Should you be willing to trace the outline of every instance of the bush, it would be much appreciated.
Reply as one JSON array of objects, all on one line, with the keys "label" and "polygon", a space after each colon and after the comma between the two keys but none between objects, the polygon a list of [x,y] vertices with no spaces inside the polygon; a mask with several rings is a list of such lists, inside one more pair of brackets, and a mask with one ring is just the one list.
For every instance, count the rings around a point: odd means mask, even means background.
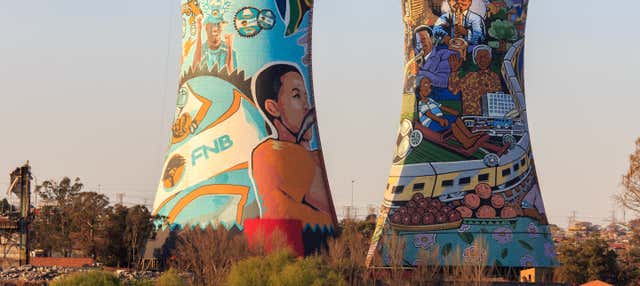
[{"label": "bush", "polygon": [[187,285],[184,281],[179,275],[178,271],[173,268],[171,268],[171,269],[161,275],[156,282],[155,286],[187,286]]},{"label": "bush", "polygon": [[337,272],[328,268],[319,257],[311,257],[303,259],[295,259],[289,250],[282,250],[273,253],[265,257],[254,257],[241,261],[232,267],[227,281],[230,286],[273,286],[277,285],[288,286],[303,286],[346,285],[346,283]]},{"label": "bush", "polygon": [[85,272],[77,273],[67,276],[55,281],[50,284],[52,286],[121,286],[121,281],[113,274],[105,272],[91,271],[93,272]]}]

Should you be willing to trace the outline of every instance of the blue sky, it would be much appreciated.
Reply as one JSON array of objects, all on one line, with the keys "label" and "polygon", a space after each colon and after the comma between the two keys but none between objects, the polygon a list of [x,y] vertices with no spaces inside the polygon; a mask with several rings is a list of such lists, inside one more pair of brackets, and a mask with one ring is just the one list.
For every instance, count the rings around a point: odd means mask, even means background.
[{"label": "blue sky", "polygon": [[[9,170],[30,159],[38,180],[57,179],[63,176],[80,177],[89,190],[100,190],[115,198],[115,193],[125,193],[125,201],[132,203],[152,203],[169,137],[169,126],[173,114],[178,75],[179,41],[178,0],[49,1],[0,1],[0,83],[1,87],[0,128],[4,134],[0,150],[0,175],[0,189],[7,187]],[[527,96],[534,148],[546,206],[551,222],[566,226],[568,213],[576,210],[578,217],[603,222],[615,207],[610,197],[620,190],[620,179],[627,167],[628,157],[640,132],[637,113],[640,102],[636,88],[640,54],[634,49],[640,44],[635,23],[640,2],[628,0],[619,1],[614,13],[608,13],[602,0],[531,0],[527,36],[526,63]],[[381,203],[392,156],[400,109],[402,72],[402,28],[399,1],[377,0],[316,0],[314,36],[314,76],[321,134],[331,186],[338,211],[351,200],[351,181],[355,180],[355,202],[360,208]]]}]

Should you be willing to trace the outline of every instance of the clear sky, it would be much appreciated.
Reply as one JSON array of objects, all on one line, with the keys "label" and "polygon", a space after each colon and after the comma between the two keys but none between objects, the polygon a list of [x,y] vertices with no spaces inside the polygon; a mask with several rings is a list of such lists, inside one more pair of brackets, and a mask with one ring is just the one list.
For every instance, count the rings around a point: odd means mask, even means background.
[{"label": "clear sky", "polygon": [[[0,129],[2,133],[0,148],[0,196],[4,196],[10,171],[28,159],[38,180],[59,179],[63,176],[80,177],[89,190],[100,190],[114,199],[116,193],[124,193],[127,203],[152,203],[169,139],[170,123],[173,116],[178,76],[179,41],[178,0],[53,1],[49,0],[0,1]],[[626,169],[635,138],[640,137],[638,79],[640,55],[635,49],[640,43],[636,24],[640,2],[627,0],[609,2],[600,0],[531,0],[527,33],[526,66],[527,96],[534,148],[546,206],[551,222],[565,227],[570,211],[576,211],[578,217],[602,223],[616,209],[610,197],[620,190],[621,176]],[[334,200],[339,211],[351,202],[351,186],[354,179],[356,207],[381,204],[393,151],[401,102],[402,58],[402,26],[399,0],[316,0],[314,36],[314,64],[316,95],[321,133]]]}]

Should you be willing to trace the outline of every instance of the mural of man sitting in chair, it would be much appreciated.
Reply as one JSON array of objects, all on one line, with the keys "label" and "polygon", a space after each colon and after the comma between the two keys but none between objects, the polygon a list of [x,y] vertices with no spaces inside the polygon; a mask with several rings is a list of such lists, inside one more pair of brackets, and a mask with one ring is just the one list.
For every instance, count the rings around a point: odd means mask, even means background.
[{"label": "mural of man sitting in chair", "polygon": [[419,84],[415,92],[419,97],[417,106],[420,124],[429,130],[438,133],[442,133],[451,131],[455,139],[463,145],[464,149],[470,149],[475,148],[487,141],[489,136],[485,134],[474,134],[470,132],[458,116],[458,111],[443,105],[431,98],[432,89],[431,84],[432,80],[428,77],[420,77],[418,80]]}]

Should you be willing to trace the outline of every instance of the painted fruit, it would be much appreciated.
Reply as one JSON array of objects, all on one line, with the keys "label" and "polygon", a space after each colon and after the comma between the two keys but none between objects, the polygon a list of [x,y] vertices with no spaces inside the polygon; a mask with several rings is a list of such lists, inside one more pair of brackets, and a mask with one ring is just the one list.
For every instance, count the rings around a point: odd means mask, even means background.
[{"label": "painted fruit", "polygon": [[477,209],[480,205],[480,198],[478,195],[474,194],[466,194],[464,198],[464,205],[473,210]]},{"label": "painted fruit", "polygon": [[494,208],[498,209],[504,207],[505,203],[505,198],[501,195],[496,194],[491,197],[491,203]]},{"label": "painted fruit", "polygon": [[478,218],[487,219],[495,218],[496,216],[496,210],[490,206],[483,206],[479,208],[476,214]]},{"label": "painted fruit", "polygon": [[422,208],[416,208],[416,213],[422,215],[426,212],[426,210]]},{"label": "painted fruit", "polygon": [[461,217],[465,218],[469,218],[473,217],[473,211],[469,208],[465,206],[461,206],[461,207],[456,208],[457,212],[459,212],[461,216]]},{"label": "painted fruit", "polygon": [[400,207],[398,210],[399,213],[405,215],[403,214],[407,214],[407,208],[405,207]]},{"label": "painted fruit", "polygon": [[442,206],[441,202],[438,200],[431,200],[429,203],[429,208],[433,209],[440,210]]},{"label": "painted fruit", "polygon": [[417,205],[415,201],[409,201],[406,206],[410,209],[412,208],[416,208]]},{"label": "painted fruit", "polygon": [[421,193],[417,193],[413,195],[412,200],[416,201],[417,202],[418,202],[424,198],[424,195]]},{"label": "painted fruit", "polygon": [[453,211],[453,208],[452,208],[448,206],[443,206],[445,207],[442,207],[440,211],[448,215],[449,213]]},{"label": "painted fruit", "polygon": [[491,186],[485,183],[481,183],[483,184],[478,184],[475,189],[476,190],[476,194],[482,199],[489,199],[492,195],[492,191]]},{"label": "painted fruit", "polygon": [[503,218],[508,219],[517,217],[517,213],[515,209],[513,207],[507,206],[508,207],[504,207],[501,212],[501,218]]},{"label": "painted fruit", "polygon": [[418,203],[418,207],[423,209],[427,209],[429,206],[428,202],[425,198],[421,199]]},{"label": "painted fruit", "polygon": [[438,212],[435,216],[436,223],[440,224],[445,223],[447,222],[448,218],[446,214],[442,212]]},{"label": "painted fruit", "polygon": [[449,213],[448,218],[449,222],[454,222],[458,221],[462,219],[461,214],[457,211],[454,210]]},{"label": "painted fruit", "polygon": [[423,225],[431,225],[435,223],[435,218],[433,214],[428,213],[423,216],[422,221]]},{"label": "painted fruit", "polygon": [[401,221],[403,225],[410,225],[411,221],[411,217],[408,215],[403,215]]},{"label": "painted fruit", "polygon": [[413,214],[411,218],[411,224],[414,225],[420,225],[420,224],[422,220],[422,215],[420,214]]},{"label": "painted fruit", "polygon": [[394,214],[391,218],[392,223],[396,224],[400,224],[402,221],[402,215],[399,213],[395,213],[397,214]]}]

